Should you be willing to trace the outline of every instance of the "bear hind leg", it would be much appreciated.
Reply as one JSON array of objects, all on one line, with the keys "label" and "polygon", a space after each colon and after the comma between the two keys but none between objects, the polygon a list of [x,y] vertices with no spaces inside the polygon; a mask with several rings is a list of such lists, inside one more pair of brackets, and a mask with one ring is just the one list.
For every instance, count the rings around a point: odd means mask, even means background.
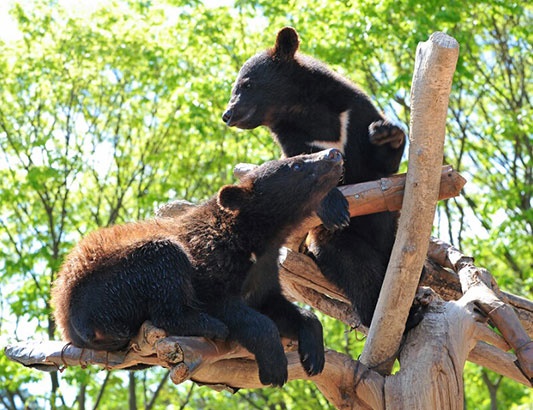
[{"label": "bear hind leg", "polygon": [[182,306],[175,309],[160,308],[157,312],[152,313],[152,322],[154,326],[164,329],[169,335],[182,336],[200,336],[212,339],[226,340],[229,332],[227,326],[219,320],[205,313],[192,308]]},{"label": "bear hind leg", "polygon": [[245,303],[237,299],[222,301],[216,306],[212,306],[211,313],[216,316],[227,325],[230,332],[229,338],[238,342],[249,351],[254,354],[259,370],[259,379],[263,385],[282,386],[288,380],[287,359],[280,338],[278,329],[275,324],[271,319],[246,305]]},{"label": "bear hind leg", "polygon": [[265,301],[260,311],[274,321],[280,332],[281,336],[285,336],[294,339],[298,340],[298,350],[301,363],[304,369],[309,376],[317,375],[322,372],[325,364],[325,358],[322,326],[315,314],[308,310],[300,308],[287,300],[280,294],[271,294]]},{"label": "bear hind leg", "polygon": [[88,348],[96,350],[116,351],[126,348],[130,341],[132,335],[130,330],[126,328],[122,329],[115,327],[111,333],[107,333],[103,330],[91,324],[91,321],[79,315],[73,315],[70,319],[68,325],[69,338],[73,345],[84,348]]}]

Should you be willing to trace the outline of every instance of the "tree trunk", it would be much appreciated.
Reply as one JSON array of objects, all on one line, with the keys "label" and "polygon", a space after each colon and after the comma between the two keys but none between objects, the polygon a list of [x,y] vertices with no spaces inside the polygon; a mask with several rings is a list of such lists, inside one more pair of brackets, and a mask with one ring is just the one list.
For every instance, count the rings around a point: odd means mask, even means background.
[{"label": "tree trunk", "polygon": [[129,372],[129,385],[128,392],[129,398],[128,400],[129,410],[137,410],[136,389],[136,382],[135,373],[133,372]]},{"label": "tree trunk", "polygon": [[500,383],[502,379],[502,376],[499,377],[497,382],[496,383],[492,383],[486,371],[482,369],[482,378],[489,391],[490,399],[490,406],[491,410],[498,410],[497,393]]},{"label": "tree trunk", "polygon": [[87,384],[83,381],[80,385],[77,398],[78,406],[78,410],[85,410],[86,400],[86,390]]}]

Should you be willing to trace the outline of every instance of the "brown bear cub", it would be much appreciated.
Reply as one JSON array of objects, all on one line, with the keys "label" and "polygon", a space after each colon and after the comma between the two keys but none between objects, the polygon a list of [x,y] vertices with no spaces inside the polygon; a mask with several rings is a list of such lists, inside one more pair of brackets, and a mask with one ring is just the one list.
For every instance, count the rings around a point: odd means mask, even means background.
[{"label": "brown bear cub", "polygon": [[[299,36],[293,28],[287,26],[278,32],[275,46],[252,57],[241,68],[233,87],[230,101],[222,119],[227,125],[245,129],[267,126],[286,157],[319,151],[328,148],[337,148],[343,153],[345,162],[344,184],[354,184],[386,177],[398,170],[405,144],[405,134],[399,127],[389,122],[375,107],[366,94],[344,77],[334,72],[321,62],[299,52]],[[312,231],[308,237],[308,252],[315,260],[325,276],[343,290],[358,313],[364,326],[370,325],[395,239],[398,212],[386,212],[356,217],[350,220],[332,206],[340,200],[338,190],[333,190],[317,211],[325,225]],[[412,316],[408,326],[413,326],[419,319]]]},{"label": "brown bear cub", "polygon": [[[321,324],[314,314],[291,303],[282,296],[278,275],[278,251],[293,228],[316,210],[323,199],[337,184],[343,173],[343,159],[339,150],[331,149],[316,153],[268,162],[248,172],[237,185],[228,185],[221,188],[216,196],[176,218],[162,218],[100,229],[84,237],[68,256],[53,286],[52,297],[56,322],[62,331],[64,339],[80,347],[108,350],[124,349],[146,319],[173,335],[192,336],[235,340],[255,355],[262,384],[281,386],[287,381],[287,362],[279,334],[298,340],[301,363],[309,375],[319,374],[324,368],[324,350]],[[339,203],[339,212],[346,213],[346,209]]]}]

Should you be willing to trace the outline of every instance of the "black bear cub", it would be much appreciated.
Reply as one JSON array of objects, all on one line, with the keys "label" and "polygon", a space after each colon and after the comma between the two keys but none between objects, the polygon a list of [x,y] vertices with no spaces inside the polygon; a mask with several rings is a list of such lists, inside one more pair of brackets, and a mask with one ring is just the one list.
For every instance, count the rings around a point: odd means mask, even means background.
[{"label": "black bear cub", "polygon": [[[368,97],[352,83],[317,60],[298,52],[299,38],[294,28],[286,27],[278,33],[275,46],[252,57],[243,65],[233,86],[231,98],[223,118],[227,125],[245,129],[251,129],[262,125],[269,128],[286,157],[332,148],[340,149],[345,160],[344,184],[353,184],[381,178],[397,172],[405,145],[405,134],[400,128],[392,124],[377,110]],[[345,225],[344,219],[328,215],[329,204],[339,200],[339,191],[332,191],[318,211],[325,225],[310,232],[307,242],[307,249],[327,278],[340,287],[351,301],[365,326],[370,325],[395,239],[398,214],[394,211],[352,218],[347,229],[337,229]]]},{"label": "black bear cub", "polygon": [[282,296],[278,275],[278,251],[293,227],[314,212],[329,191],[335,188],[343,170],[343,160],[340,151],[332,150],[269,162],[248,172],[237,185],[228,185],[221,188],[216,196],[176,218],[162,218],[99,229],[85,237],[68,256],[53,286],[52,295],[55,319],[65,339],[77,346],[107,350],[124,349],[146,319],[173,335],[192,336],[236,340],[255,355],[262,384],[281,386],[287,381],[287,362],[279,334],[298,340],[301,363],[309,375],[319,374],[324,368],[324,350],[321,325],[314,314],[291,303]]}]

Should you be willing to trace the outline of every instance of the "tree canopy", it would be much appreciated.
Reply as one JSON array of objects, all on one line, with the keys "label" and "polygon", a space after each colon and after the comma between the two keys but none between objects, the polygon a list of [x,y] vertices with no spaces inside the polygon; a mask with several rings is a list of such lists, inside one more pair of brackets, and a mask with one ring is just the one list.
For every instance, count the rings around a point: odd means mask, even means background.
[{"label": "tree canopy", "polygon": [[[463,196],[440,204],[434,232],[475,257],[478,263],[490,269],[503,289],[531,299],[533,283],[533,199],[532,120],[533,10],[523,2],[500,1],[424,2],[384,0],[380,2],[242,1],[228,2],[163,0],[145,1],[80,2],[31,0],[10,2],[9,17],[17,29],[0,41],[0,66],[3,76],[0,86],[0,341],[59,338],[50,316],[49,289],[64,256],[81,236],[100,226],[152,216],[156,207],[175,198],[199,201],[214,193],[220,186],[233,180],[232,169],[237,162],[261,162],[281,155],[265,129],[242,131],[227,128],[221,119],[236,73],[249,56],[273,44],[277,30],[287,24],[296,27],[302,39],[301,50],[320,59],[361,86],[388,115],[408,127],[411,78],[416,45],[437,30],[451,34],[460,43],[460,54],[451,94],[444,159],[468,179]],[[171,405],[183,408],[328,408],[329,404],[310,382],[294,381],[282,389],[243,390],[234,395],[216,393],[189,383],[176,387],[167,382],[167,374],[162,368],[130,373],[75,369],[49,375],[25,369],[0,356],[0,403],[6,408],[80,407],[121,408],[129,401],[130,407],[161,408]],[[465,375],[467,408],[518,408],[533,403],[530,390],[473,365]],[[344,325],[322,315],[327,346],[358,356],[362,346]]]}]

